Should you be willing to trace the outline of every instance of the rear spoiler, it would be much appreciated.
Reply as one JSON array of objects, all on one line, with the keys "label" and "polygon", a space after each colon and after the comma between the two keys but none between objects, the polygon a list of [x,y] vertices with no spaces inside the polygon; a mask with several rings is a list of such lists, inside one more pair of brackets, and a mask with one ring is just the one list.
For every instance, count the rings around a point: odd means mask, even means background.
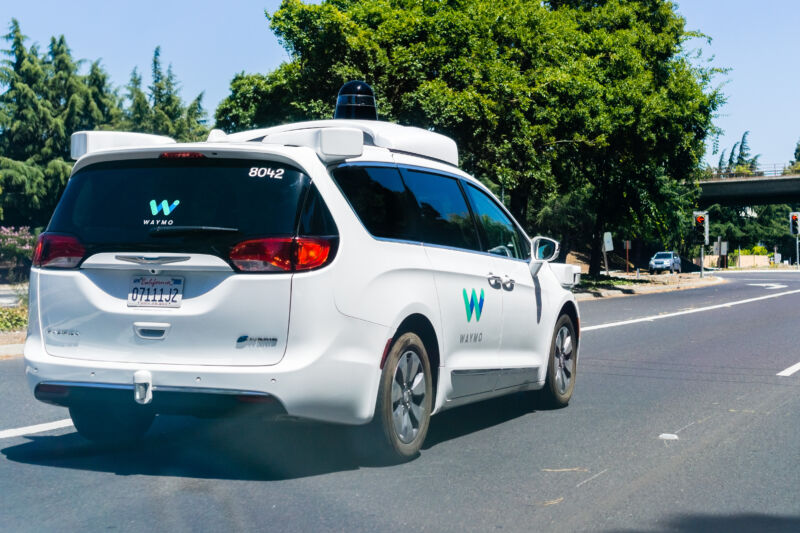
[{"label": "rear spoiler", "polygon": [[84,155],[103,150],[113,149],[125,147],[148,147],[175,144],[175,140],[169,137],[149,134],[127,132],[105,131],[82,131],[71,134],[71,158],[77,160]]}]

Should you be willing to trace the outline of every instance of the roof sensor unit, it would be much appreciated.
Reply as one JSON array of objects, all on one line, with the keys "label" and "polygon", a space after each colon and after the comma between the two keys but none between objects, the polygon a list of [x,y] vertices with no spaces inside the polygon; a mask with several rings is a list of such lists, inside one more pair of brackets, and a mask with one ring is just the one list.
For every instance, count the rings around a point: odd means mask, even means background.
[{"label": "roof sensor unit", "polygon": [[377,109],[373,90],[365,81],[351,81],[344,84],[339,91],[335,110],[334,119],[346,119],[377,120]]}]

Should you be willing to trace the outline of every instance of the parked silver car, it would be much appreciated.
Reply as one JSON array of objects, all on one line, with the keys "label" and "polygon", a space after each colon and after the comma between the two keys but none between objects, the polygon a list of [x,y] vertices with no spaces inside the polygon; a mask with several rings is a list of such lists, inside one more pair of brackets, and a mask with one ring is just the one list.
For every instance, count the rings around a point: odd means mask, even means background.
[{"label": "parked silver car", "polygon": [[652,257],[649,263],[649,270],[650,274],[656,273],[659,271],[669,270],[671,274],[676,271],[680,273],[682,269],[681,266],[681,259],[677,253],[668,251],[660,251]]}]

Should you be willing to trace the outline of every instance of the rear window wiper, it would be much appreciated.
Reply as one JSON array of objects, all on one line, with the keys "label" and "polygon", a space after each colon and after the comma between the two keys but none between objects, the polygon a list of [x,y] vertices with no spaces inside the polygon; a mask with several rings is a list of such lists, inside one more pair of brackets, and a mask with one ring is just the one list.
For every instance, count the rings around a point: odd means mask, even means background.
[{"label": "rear window wiper", "polygon": [[162,226],[151,229],[149,233],[150,235],[155,237],[162,236],[169,236],[195,234],[208,233],[237,233],[241,232],[238,228],[210,226]]}]

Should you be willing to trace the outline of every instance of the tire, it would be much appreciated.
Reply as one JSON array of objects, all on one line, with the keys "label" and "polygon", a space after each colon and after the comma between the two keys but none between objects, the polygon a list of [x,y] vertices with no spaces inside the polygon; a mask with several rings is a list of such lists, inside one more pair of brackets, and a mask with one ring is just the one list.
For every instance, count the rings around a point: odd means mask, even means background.
[{"label": "tire", "polygon": [[552,339],[545,384],[539,395],[546,405],[557,408],[567,406],[573,394],[577,367],[577,348],[574,324],[568,315],[561,315],[556,323]]},{"label": "tire", "polygon": [[394,343],[385,362],[380,382],[374,419],[370,425],[371,440],[378,457],[391,461],[407,461],[417,455],[427,435],[432,407],[432,376],[427,351],[420,337],[416,333],[409,332],[401,335]]},{"label": "tire", "polygon": [[69,408],[70,416],[79,434],[86,439],[96,443],[109,444],[122,444],[135,442],[141,439],[153,423],[155,416],[153,412],[137,406],[94,406],[74,405]]},{"label": "tire", "polygon": [[654,270],[652,269],[650,269],[649,272],[650,275],[653,275],[654,274]]}]

